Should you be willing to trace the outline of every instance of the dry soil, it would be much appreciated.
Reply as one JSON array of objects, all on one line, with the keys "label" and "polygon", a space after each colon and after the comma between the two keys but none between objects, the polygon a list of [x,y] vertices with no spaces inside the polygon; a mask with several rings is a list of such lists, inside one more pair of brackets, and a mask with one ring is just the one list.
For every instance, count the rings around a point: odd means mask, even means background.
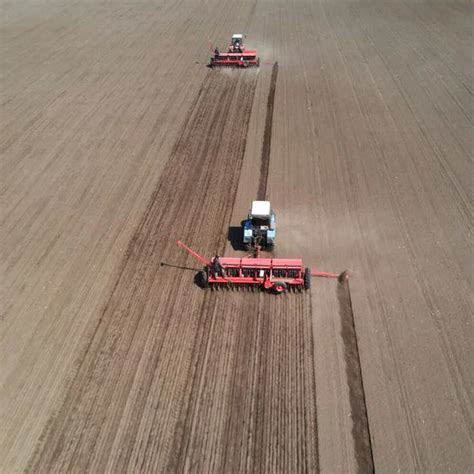
[{"label": "dry soil", "polygon": [[[0,472],[371,472],[466,472],[474,469],[473,454],[472,187],[473,117],[472,6],[470,2],[348,1],[76,1],[2,2],[1,33],[1,251],[2,293],[0,332]],[[301,257],[309,267],[331,271],[350,270],[349,286],[318,279],[310,292],[276,296],[262,293],[201,291],[192,281],[200,264],[175,245],[178,238],[203,254],[243,254],[228,240],[257,196],[270,198],[278,218],[277,256]],[[209,70],[206,65],[210,40],[223,47],[233,32],[246,32],[248,46],[258,48],[262,67],[249,70]]]}]

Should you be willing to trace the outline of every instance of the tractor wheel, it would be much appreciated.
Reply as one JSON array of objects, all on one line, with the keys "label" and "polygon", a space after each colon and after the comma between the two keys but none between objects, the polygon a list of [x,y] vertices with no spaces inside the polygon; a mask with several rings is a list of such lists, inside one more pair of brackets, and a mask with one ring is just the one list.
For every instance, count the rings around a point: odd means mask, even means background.
[{"label": "tractor wheel", "polygon": [[312,277],[310,268],[305,268],[304,277],[304,288],[305,290],[309,290],[311,287],[311,277]]},{"label": "tractor wheel", "polygon": [[202,270],[198,272],[196,276],[196,284],[201,288],[205,289],[209,288],[209,284],[207,272],[204,270]]},{"label": "tractor wheel", "polygon": [[284,282],[276,282],[273,287],[273,291],[274,290],[276,294],[282,294],[286,292],[287,288],[288,288],[286,283]]}]

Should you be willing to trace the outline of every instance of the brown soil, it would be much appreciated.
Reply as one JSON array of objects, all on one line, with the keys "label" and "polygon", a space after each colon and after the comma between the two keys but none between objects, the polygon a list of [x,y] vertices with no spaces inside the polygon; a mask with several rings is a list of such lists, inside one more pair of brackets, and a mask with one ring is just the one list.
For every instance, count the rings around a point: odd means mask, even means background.
[{"label": "brown soil", "polygon": [[[160,472],[192,471],[345,472],[466,472],[473,469],[472,448],[474,438],[471,280],[472,258],[472,15],[469,3],[349,2],[213,2],[33,2],[4,4],[1,23],[2,93],[2,299],[0,331],[0,472],[133,471]],[[202,291],[192,281],[200,264],[175,245],[178,238],[204,255],[242,253],[227,242],[228,229],[238,227],[252,199],[267,196],[278,214],[278,241],[274,255],[302,257],[307,265],[329,271],[350,270],[350,288],[333,281],[316,281],[310,293],[282,295]],[[205,67],[208,36],[224,44],[235,29],[246,32],[248,45],[257,47],[263,63],[259,70],[209,70]]]}]

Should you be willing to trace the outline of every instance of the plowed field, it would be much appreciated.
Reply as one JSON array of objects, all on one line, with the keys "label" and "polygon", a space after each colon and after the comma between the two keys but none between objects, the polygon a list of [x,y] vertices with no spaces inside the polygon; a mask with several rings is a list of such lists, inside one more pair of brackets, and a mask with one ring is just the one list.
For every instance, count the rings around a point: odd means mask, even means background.
[{"label": "plowed field", "polygon": [[[472,8],[468,2],[288,1],[71,2],[60,0],[52,2],[5,2],[2,6],[0,56],[2,60],[1,263],[3,288],[0,329],[0,472],[373,472],[467,472],[474,469],[472,274],[472,183],[473,121]],[[329,271],[350,270],[349,285],[318,279],[310,292],[285,294],[203,291],[192,281],[201,264],[175,245],[178,238],[205,256],[239,254],[236,229],[255,198],[270,198],[278,219],[276,257],[302,257],[306,265]],[[262,67],[248,70],[210,70],[205,67],[209,38],[223,46],[235,31],[246,32],[248,46],[258,48]]]}]

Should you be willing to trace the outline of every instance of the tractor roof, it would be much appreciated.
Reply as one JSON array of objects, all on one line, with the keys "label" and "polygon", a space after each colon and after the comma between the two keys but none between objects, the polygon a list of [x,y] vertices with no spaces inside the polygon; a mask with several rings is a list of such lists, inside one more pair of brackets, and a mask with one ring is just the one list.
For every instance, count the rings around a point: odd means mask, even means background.
[{"label": "tractor roof", "polygon": [[232,38],[235,39],[241,39],[243,38],[243,34],[233,34]]},{"label": "tractor roof", "polygon": [[271,206],[269,201],[253,201],[252,204],[251,211],[251,215],[254,216],[266,216],[264,217],[270,216],[271,212]]}]

